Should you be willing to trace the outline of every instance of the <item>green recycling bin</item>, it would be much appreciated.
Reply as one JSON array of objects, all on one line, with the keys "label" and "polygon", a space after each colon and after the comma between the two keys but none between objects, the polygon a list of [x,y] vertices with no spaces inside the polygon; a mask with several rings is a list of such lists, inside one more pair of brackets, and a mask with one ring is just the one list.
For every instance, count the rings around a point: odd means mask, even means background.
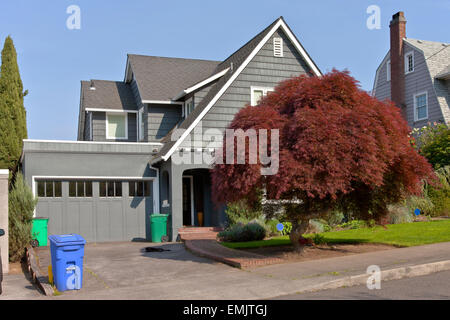
[{"label": "green recycling bin", "polygon": [[33,241],[32,242],[33,246],[37,246],[41,247],[43,246],[47,246],[48,223],[49,218],[33,218],[32,225],[32,237]]},{"label": "green recycling bin", "polygon": [[152,242],[161,242],[167,239],[167,226],[168,214],[152,214],[151,216],[150,214],[151,234],[151,238]]}]

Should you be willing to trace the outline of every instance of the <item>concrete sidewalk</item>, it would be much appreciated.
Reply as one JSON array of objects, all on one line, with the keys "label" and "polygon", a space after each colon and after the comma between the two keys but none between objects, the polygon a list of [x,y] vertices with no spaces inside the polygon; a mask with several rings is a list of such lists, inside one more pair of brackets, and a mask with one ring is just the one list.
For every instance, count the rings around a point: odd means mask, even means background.
[{"label": "concrete sidewalk", "polygon": [[31,282],[28,276],[22,273],[20,274],[8,274],[4,275],[3,284],[3,293],[4,294],[0,295],[0,300],[25,300],[38,299],[44,297]]},{"label": "concrete sidewalk", "polygon": [[[323,288],[328,284],[341,280],[341,285],[353,276],[365,281],[368,276],[366,272],[368,266],[377,265],[384,271],[394,269],[411,270],[413,266],[427,264],[419,268],[421,274],[425,274],[440,270],[444,267],[450,269],[450,242],[431,245],[407,248],[401,248],[333,258],[295,263],[279,264],[244,270],[228,267],[224,265],[210,262],[192,255],[188,252],[183,252],[181,247],[172,246],[185,261],[164,260],[153,260],[141,278],[135,273],[130,270],[124,272],[109,270],[109,274],[102,275],[101,268],[97,268],[96,263],[107,263],[97,256],[98,262],[94,261],[94,257],[90,257],[89,267],[96,269],[99,277],[104,278],[108,284],[114,279],[121,283],[107,289],[91,290],[82,290],[76,294],[63,295],[51,298],[60,299],[222,299],[264,299],[306,291]],[[135,254],[133,263],[129,264],[129,268],[143,268],[142,262]],[[397,273],[399,277],[413,275],[415,272]],[[441,265],[440,269],[429,263],[437,263]],[[445,265],[439,261],[448,261]]]}]

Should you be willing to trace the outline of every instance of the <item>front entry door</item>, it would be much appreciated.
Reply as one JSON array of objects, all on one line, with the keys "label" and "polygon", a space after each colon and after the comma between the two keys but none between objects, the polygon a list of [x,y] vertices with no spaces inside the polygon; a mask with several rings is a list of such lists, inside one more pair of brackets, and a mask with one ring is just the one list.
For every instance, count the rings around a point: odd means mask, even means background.
[{"label": "front entry door", "polygon": [[193,204],[193,177],[183,177],[182,181],[183,181],[182,185],[183,193],[183,225],[186,226],[190,226],[194,225],[193,220],[193,209],[194,211]]}]

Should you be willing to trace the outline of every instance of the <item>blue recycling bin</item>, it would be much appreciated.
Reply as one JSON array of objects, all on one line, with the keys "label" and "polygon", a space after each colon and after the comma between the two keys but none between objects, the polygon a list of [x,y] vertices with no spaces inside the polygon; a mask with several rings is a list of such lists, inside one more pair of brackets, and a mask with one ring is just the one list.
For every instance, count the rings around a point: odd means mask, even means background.
[{"label": "blue recycling bin", "polygon": [[69,234],[67,235],[53,235],[49,236],[51,255],[52,268],[54,283],[58,291],[76,290],[80,290],[82,286],[83,269],[84,247],[86,242],[84,238],[76,234]]}]

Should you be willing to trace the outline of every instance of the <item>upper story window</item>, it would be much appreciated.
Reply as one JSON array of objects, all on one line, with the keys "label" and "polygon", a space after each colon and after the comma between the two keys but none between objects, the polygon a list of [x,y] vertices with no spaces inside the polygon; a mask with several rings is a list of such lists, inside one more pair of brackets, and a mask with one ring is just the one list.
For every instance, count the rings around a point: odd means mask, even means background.
[{"label": "upper story window", "polygon": [[182,116],[185,118],[193,111],[194,107],[194,100],[195,99],[191,98],[187,100],[183,106]]},{"label": "upper story window", "polygon": [[406,74],[410,73],[414,71],[414,53],[412,52],[410,52],[405,55],[405,74]]},{"label": "upper story window", "polygon": [[268,92],[272,92],[273,90],[273,88],[269,87],[251,87],[251,105],[254,106],[258,104],[262,97],[266,96]]},{"label": "upper story window", "polygon": [[278,37],[274,37],[276,38],[273,38],[273,48],[274,56],[277,57],[283,57],[283,39]]},{"label": "upper story window", "polygon": [[391,62],[389,59],[386,63],[386,69],[387,81],[389,82],[391,79]]},{"label": "upper story window", "polygon": [[414,117],[415,121],[424,120],[428,118],[428,105],[427,92],[425,92],[414,95]]},{"label": "upper story window", "polygon": [[127,113],[121,114],[117,114],[113,113],[115,114],[107,114],[106,117],[106,138],[109,139],[128,139],[128,124]]}]

